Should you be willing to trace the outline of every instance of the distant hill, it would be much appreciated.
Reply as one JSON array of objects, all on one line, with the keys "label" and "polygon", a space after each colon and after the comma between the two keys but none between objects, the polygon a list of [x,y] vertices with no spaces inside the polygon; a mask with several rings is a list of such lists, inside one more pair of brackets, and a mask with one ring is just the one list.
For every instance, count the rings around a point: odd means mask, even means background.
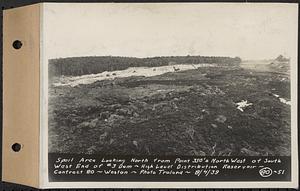
[{"label": "distant hill", "polygon": [[289,71],[290,67],[290,59],[283,56],[284,55],[279,55],[277,58],[270,63],[270,66],[274,69],[285,72]]},{"label": "distant hill", "polygon": [[106,71],[122,70],[126,69],[130,67],[154,67],[167,65],[184,64],[214,63],[225,65],[238,65],[241,61],[240,57],[231,58],[233,57],[197,56],[173,56],[159,57],[143,58],[127,57],[105,56],[92,56],[90,57],[75,57],[52,59],[49,60],[49,77],[63,75],[67,76],[71,76],[100,73]]}]

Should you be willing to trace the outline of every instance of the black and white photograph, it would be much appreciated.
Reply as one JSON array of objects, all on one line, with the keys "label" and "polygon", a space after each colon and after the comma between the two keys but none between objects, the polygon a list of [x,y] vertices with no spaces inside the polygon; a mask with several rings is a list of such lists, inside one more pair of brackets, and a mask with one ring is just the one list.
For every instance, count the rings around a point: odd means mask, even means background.
[{"label": "black and white photograph", "polygon": [[[278,161],[277,157],[285,157],[289,163],[285,173],[268,166],[261,166],[256,168],[271,170],[273,175],[264,175],[265,171],[259,171],[260,177],[275,177],[274,180],[284,180],[290,179],[291,173],[290,161],[296,148],[292,144],[296,139],[297,123],[293,116],[296,106],[297,41],[298,11],[297,5],[288,4],[262,3],[243,4],[235,3],[141,3],[50,4],[44,6],[43,43],[43,54],[45,62],[47,81],[47,141],[49,154],[73,156],[122,156],[150,157],[157,156],[165,158],[175,157],[175,162],[182,162],[189,157],[196,159],[242,157],[270,158],[272,165]],[[136,176],[148,174],[144,171],[136,171]],[[63,159],[59,157],[53,161],[61,164]],[[170,170],[169,174],[174,175],[178,172]],[[60,174],[75,174],[65,171]],[[62,162],[75,159],[71,157]]]}]

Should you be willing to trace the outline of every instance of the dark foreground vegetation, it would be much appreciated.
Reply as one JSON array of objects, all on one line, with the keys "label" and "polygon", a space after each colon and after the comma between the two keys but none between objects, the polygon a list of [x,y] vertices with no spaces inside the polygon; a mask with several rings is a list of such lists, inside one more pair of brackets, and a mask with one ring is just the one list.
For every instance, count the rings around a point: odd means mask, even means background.
[{"label": "dark foreground vegetation", "polygon": [[61,76],[59,75],[72,76],[100,73],[106,71],[122,70],[131,67],[154,67],[167,65],[184,64],[214,63],[217,63],[223,65],[228,64],[232,65],[241,63],[241,59],[238,57],[233,58],[229,57],[219,57],[197,56],[181,56],[159,57],[143,58],[125,57],[99,56],[93,57],[75,57],[65,58],[53,59],[49,61],[49,72],[50,76]]},{"label": "dark foreground vegetation", "polygon": [[[237,66],[225,67],[205,67],[192,70],[173,72],[151,77],[138,77],[116,78],[110,87],[111,80],[98,81],[94,83],[72,87],[67,86],[57,87],[50,86],[49,93],[49,152],[68,153],[135,154],[158,155],[201,155],[219,156],[240,155],[244,156],[269,155],[290,155],[291,126],[290,121],[290,105],[281,102],[275,95],[290,100],[290,82],[288,73],[276,72],[273,67],[266,71],[247,69]],[[245,100],[252,104],[242,110],[237,109],[236,103]]]}]

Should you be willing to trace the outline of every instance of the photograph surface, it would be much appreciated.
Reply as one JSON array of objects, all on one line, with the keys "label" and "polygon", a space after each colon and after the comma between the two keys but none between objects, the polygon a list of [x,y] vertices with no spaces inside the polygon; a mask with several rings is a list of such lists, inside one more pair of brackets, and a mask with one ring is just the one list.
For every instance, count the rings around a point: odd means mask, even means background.
[{"label": "photograph surface", "polygon": [[291,161],[293,154],[293,133],[296,127],[292,119],[293,98],[295,71],[297,64],[297,5],[287,4],[246,4],[156,3],[106,4],[44,4],[44,55],[46,63],[47,83],[47,119],[49,180],[62,182],[75,181],[166,181],[291,181]]}]

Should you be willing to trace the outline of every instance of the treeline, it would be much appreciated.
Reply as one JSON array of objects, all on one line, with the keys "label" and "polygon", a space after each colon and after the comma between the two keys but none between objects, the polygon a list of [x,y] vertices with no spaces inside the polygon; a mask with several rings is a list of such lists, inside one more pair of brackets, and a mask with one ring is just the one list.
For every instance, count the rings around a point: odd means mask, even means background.
[{"label": "treeline", "polygon": [[275,61],[282,62],[289,62],[290,60],[290,59],[283,56],[284,55],[279,55],[275,60]]},{"label": "treeline", "polygon": [[131,67],[154,67],[167,65],[184,64],[214,63],[228,65],[235,65],[240,63],[241,59],[238,57],[233,58],[229,57],[220,57],[210,56],[212,57],[204,56],[180,56],[158,57],[145,58],[125,57],[103,56],[94,56],[90,57],[74,57],[53,59],[49,60],[49,76],[61,76],[59,75],[72,76],[100,73],[106,71],[122,70]]}]

